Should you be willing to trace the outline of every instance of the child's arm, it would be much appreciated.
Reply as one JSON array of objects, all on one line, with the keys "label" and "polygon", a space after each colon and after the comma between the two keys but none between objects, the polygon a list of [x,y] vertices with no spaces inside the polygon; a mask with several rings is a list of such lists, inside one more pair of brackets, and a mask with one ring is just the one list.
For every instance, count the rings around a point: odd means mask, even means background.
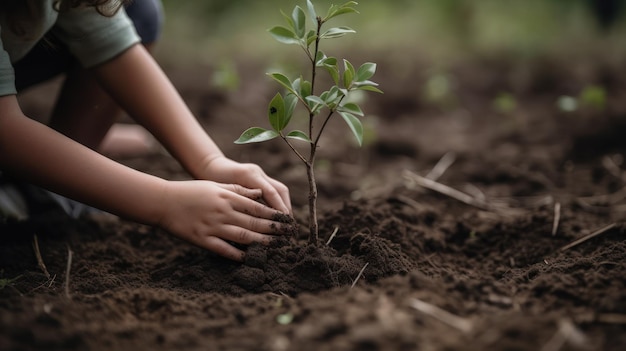
[{"label": "child's arm", "polygon": [[250,188],[261,189],[264,200],[272,207],[285,213],[291,213],[291,207],[288,189],[281,183],[269,177],[256,165],[238,163],[227,159],[199,124],[160,67],[141,45],[135,45],[116,58],[95,68],[95,73],[104,87],[131,116],[148,129],[196,179],[206,179],[226,183],[235,183]]},{"label": "child's arm", "polygon": [[260,191],[248,189],[239,186],[220,184],[209,181],[167,181],[132,169],[115,162],[73,141],[45,126],[24,116],[14,95],[0,97],[0,168],[58,193],[136,221],[160,226],[190,242],[235,260],[242,260],[243,253],[226,242],[231,241],[246,244],[256,241],[267,242],[281,224],[270,220],[278,212],[253,200],[260,196]]}]

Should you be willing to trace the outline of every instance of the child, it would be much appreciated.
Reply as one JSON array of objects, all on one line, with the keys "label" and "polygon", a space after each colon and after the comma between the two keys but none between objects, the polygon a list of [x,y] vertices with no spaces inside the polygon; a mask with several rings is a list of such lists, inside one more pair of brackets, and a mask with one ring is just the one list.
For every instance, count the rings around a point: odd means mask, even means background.
[{"label": "child", "polygon": [[[283,184],[269,177],[256,165],[238,163],[225,157],[218,147],[205,132],[146,48],[155,40],[158,27],[153,20],[145,22],[146,17],[158,20],[160,7],[156,0],[133,0],[128,10],[134,21],[128,18],[120,0],[8,0],[0,3],[0,171],[62,195],[131,220],[160,227],[196,245],[237,261],[243,260],[243,252],[229,243],[249,244],[253,242],[268,243],[282,225],[275,220],[279,214],[291,214],[289,191]],[[197,180],[183,181],[169,181],[140,172],[113,161],[95,151],[118,115],[119,106],[149,131],[182,165]],[[19,90],[53,76],[60,71],[67,75],[48,127],[27,117],[20,108],[16,95]],[[143,35],[144,45],[140,44],[139,33]],[[267,206],[256,200],[264,199]]]}]

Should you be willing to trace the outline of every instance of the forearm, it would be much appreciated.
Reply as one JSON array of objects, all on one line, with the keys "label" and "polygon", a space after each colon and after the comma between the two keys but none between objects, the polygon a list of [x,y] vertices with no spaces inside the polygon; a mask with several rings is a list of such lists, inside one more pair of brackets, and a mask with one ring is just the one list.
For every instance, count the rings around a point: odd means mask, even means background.
[{"label": "forearm", "polygon": [[158,207],[163,203],[162,197],[166,181],[131,169],[113,161],[71,140],[43,125],[24,117],[14,117],[0,116],[0,168],[17,175],[24,179],[60,194],[135,221],[150,224],[157,224],[160,218],[162,209]]},{"label": "forearm", "polygon": [[138,44],[114,59],[94,69],[98,78],[105,88],[124,109],[137,121],[149,130],[185,168],[190,174],[197,178],[205,177],[205,166],[214,158],[223,155],[219,148],[207,134],[189,109],[165,74],[151,56]]}]

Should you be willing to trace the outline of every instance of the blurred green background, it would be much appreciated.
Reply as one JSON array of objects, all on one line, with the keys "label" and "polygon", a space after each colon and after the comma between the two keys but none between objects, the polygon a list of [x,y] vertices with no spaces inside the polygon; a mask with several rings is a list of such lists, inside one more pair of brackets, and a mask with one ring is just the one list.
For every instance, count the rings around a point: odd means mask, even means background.
[{"label": "blurred green background", "polygon": [[[339,46],[343,48],[386,52],[401,60],[409,60],[415,57],[446,63],[464,59],[472,55],[506,55],[510,57],[528,58],[543,55],[560,55],[570,57],[599,52],[620,61],[626,52],[624,7],[621,0],[391,0],[385,1],[363,0],[357,5],[360,15],[350,14],[333,20],[335,25],[348,25],[357,31],[356,35],[336,40],[324,47]],[[307,8],[304,0],[267,0],[263,1],[243,0],[163,0],[166,16],[163,39],[157,54],[167,63],[194,63],[213,64],[229,58],[242,58],[272,61],[281,56],[292,54],[285,46],[274,41],[266,31],[271,26],[284,24],[280,9],[289,14],[295,5]],[[340,4],[344,1],[314,0],[318,13],[324,13],[331,3]],[[605,12],[595,10],[604,6]]]}]

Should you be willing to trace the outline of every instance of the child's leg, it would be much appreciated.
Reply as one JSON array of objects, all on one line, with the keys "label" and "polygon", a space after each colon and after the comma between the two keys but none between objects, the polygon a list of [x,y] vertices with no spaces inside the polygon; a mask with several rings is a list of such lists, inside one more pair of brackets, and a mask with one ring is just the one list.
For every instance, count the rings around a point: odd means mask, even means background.
[{"label": "child's leg", "polygon": [[[132,126],[130,128],[120,125],[113,129],[111,135],[107,135],[112,126],[120,117],[122,110],[99,85],[90,72],[77,65],[69,70],[50,120],[50,126],[71,138],[93,149],[100,149],[103,153],[134,154],[148,151],[151,147],[151,138],[145,130]],[[158,37],[162,20],[160,0],[134,0],[126,10],[129,16],[133,21],[144,45],[149,49],[153,46]],[[106,142],[102,144],[106,136]]]}]

